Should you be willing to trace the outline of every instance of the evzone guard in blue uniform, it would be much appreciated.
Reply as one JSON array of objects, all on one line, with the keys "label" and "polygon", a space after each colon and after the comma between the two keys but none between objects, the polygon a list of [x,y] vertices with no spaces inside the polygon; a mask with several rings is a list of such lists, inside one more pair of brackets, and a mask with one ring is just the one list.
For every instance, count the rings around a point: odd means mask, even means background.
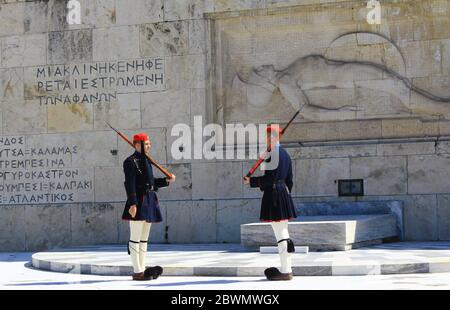
[{"label": "evzone guard in blue uniform", "polygon": [[171,179],[165,178],[154,178],[151,164],[148,159],[142,151],[143,149],[147,155],[151,147],[151,141],[147,135],[142,133],[134,136],[133,141],[136,151],[124,161],[123,166],[125,177],[125,187],[127,195],[127,201],[123,212],[122,219],[128,221],[130,225],[130,237],[128,245],[128,253],[131,257],[133,268],[133,280],[149,280],[158,278],[163,272],[162,267],[156,266],[147,268],[145,263],[146,259],[147,246],[151,225],[162,221],[162,217],[156,192],[159,188],[168,186],[170,182],[175,182],[175,177],[173,174]]},{"label": "evzone guard in blue uniform", "polygon": [[[290,238],[288,230],[288,220],[297,217],[294,203],[290,194],[293,186],[292,163],[289,154],[277,143],[273,152],[278,152],[279,159],[277,169],[269,170],[265,170],[264,176],[258,177],[244,177],[244,183],[248,184],[252,187],[258,187],[263,192],[260,215],[260,220],[266,222],[270,222],[276,237],[281,264],[281,270],[274,267],[269,268],[265,270],[265,274],[268,280],[290,280],[293,278],[291,253],[295,251],[294,243]],[[269,126],[267,129],[267,145],[270,145],[271,139],[278,139],[280,131],[279,126]],[[269,157],[266,162],[271,160]]]}]

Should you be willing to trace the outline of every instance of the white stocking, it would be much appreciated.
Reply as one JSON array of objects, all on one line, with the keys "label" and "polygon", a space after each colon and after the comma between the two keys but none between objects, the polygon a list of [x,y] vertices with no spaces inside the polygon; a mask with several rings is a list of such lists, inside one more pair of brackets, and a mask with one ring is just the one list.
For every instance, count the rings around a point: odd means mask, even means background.
[{"label": "white stocking", "polygon": [[133,267],[134,273],[138,273],[143,272],[140,261],[140,239],[145,221],[130,221],[130,234],[129,249]]},{"label": "white stocking", "polygon": [[[280,257],[281,264],[281,268],[280,273],[292,273],[292,257],[291,253],[288,253],[287,248],[288,250],[288,245],[287,241],[283,241],[278,244],[278,249]],[[277,242],[284,239],[289,239],[288,224],[288,220],[284,221],[276,222],[271,222],[271,223]]]},{"label": "white stocking", "polygon": [[147,246],[151,225],[151,223],[144,222],[142,226],[142,229],[140,238],[139,249],[140,249],[139,256],[140,266],[142,271],[145,271],[146,265],[146,260]]}]

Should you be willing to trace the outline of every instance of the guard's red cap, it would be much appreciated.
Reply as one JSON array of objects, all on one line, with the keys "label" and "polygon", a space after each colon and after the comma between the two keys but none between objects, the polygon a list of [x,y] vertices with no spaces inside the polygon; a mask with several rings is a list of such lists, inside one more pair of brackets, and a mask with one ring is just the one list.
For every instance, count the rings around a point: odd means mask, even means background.
[{"label": "guard's red cap", "polygon": [[275,132],[279,134],[280,134],[282,130],[280,127],[281,126],[275,125],[269,125],[268,127],[267,125],[266,132],[269,133]]},{"label": "guard's red cap", "polygon": [[135,135],[134,134],[133,141],[133,142],[137,142],[144,141],[144,142],[148,140],[149,140],[149,136],[147,134],[143,133],[139,133]]}]

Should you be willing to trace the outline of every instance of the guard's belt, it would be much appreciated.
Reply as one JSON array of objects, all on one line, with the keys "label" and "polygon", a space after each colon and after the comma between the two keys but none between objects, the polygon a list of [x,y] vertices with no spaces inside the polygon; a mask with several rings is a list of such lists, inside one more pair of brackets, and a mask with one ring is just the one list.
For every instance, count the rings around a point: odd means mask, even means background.
[{"label": "guard's belt", "polygon": [[279,184],[285,184],[285,181],[283,180],[278,180],[274,182],[272,186],[273,189],[276,189],[276,185]]},{"label": "guard's belt", "polygon": [[154,186],[149,184],[145,184],[144,186],[139,186],[136,188],[140,191],[145,192],[151,191],[155,191],[155,187]]}]

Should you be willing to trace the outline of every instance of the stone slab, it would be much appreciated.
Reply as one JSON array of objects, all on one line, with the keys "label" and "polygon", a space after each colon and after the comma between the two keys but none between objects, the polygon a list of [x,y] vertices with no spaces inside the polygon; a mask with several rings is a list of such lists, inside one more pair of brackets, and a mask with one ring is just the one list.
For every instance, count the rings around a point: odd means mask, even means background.
[{"label": "stone slab", "polygon": [[162,21],[164,16],[164,5],[163,0],[155,0],[151,1],[143,0],[133,0],[132,6],[128,0],[116,0],[116,25],[128,25],[148,23],[153,23]]},{"label": "stone slab", "polygon": [[0,247],[1,251],[25,251],[26,247],[25,225],[24,206],[0,206]]},{"label": "stone slab", "polygon": [[415,194],[449,193],[450,185],[444,181],[448,178],[450,158],[444,156],[434,155],[420,155],[416,156],[408,156],[408,193]]},{"label": "stone slab", "polygon": [[85,24],[91,27],[97,27],[95,28],[104,27],[109,27],[117,25],[117,15],[116,0],[98,0],[96,1],[84,0],[80,1],[83,15],[82,24]]},{"label": "stone slab", "polygon": [[183,243],[190,242],[205,243],[216,242],[216,205],[215,201],[178,201],[173,202],[168,201],[164,202],[167,207],[167,240],[171,243]]},{"label": "stone slab", "polygon": [[222,161],[224,162],[218,162],[192,163],[192,193],[193,199],[236,198],[242,197],[243,185],[241,182],[236,182],[236,180],[241,180],[242,176],[242,163],[240,162]]},{"label": "stone slab", "polygon": [[429,271],[429,264],[419,263],[415,264],[389,264],[383,265],[382,269],[381,270],[381,274],[400,274],[421,273],[428,273]]},{"label": "stone slab", "polygon": [[[273,247],[267,246],[261,246],[259,252],[262,253],[268,254],[271,253],[279,253],[278,247],[272,246]],[[295,246],[295,253],[302,253],[307,254],[309,250],[309,247],[305,246]]]},{"label": "stone slab", "polygon": [[438,232],[438,236],[439,240],[450,240],[450,228],[448,224],[450,221],[450,196],[448,195],[437,195],[437,213],[438,227],[439,231]]},{"label": "stone slab", "polygon": [[378,201],[360,201],[356,202],[352,201],[346,202],[345,201],[297,202],[296,207],[297,215],[301,218],[309,216],[321,216],[338,215],[342,216],[346,215],[391,214],[395,216],[396,221],[397,235],[402,241],[404,237],[404,206],[402,201],[390,200],[382,200]]},{"label": "stone slab", "polygon": [[351,178],[360,179],[360,178],[364,180],[364,195],[382,195],[405,194],[407,190],[407,170],[406,157],[388,157],[366,158],[350,158],[350,164]]},{"label": "stone slab", "polygon": [[[396,219],[394,215],[386,214],[382,215],[358,215],[310,216],[300,217],[297,221],[289,223],[289,229],[290,235],[296,245],[310,246],[311,250],[316,250],[333,248],[340,249],[348,249],[350,245],[358,243],[392,237],[397,235]],[[277,244],[272,229],[269,223],[254,223],[241,225],[241,243],[247,247],[265,246]]]},{"label": "stone slab", "polygon": [[179,1],[175,0],[164,0],[164,20],[170,21],[171,20],[199,19],[203,18],[203,14],[205,9],[205,5],[204,1],[192,0]]},{"label": "stone slab", "polygon": [[436,195],[409,195],[404,198],[404,202],[405,206],[404,210],[405,232],[405,240],[416,240],[420,241],[431,240],[438,240],[438,220],[438,209]]},{"label": "stone slab", "polygon": [[170,129],[176,124],[190,124],[190,93],[189,89],[184,89],[182,90],[177,90],[161,92],[149,92],[141,94],[141,103],[142,123],[146,125],[148,124],[152,127],[167,127]]},{"label": "stone slab", "polygon": [[[450,242],[400,242],[395,243],[371,246],[345,252],[310,252],[306,254],[293,253],[292,258],[294,276],[339,276],[362,275],[428,273],[448,272],[450,264]],[[223,276],[259,276],[264,277],[264,270],[269,266],[279,266],[279,254],[262,254],[258,252],[250,252],[238,244],[186,244],[180,245],[166,244],[156,245],[150,245],[147,255],[149,263],[163,266],[165,276],[206,276],[210,275]],[[89,274],[96,274],[129,276],[132,272],[131,261],[126,251],[126,246],[90,246],[70,248],[32,254],[32,265],[36,268],[58,272]]]},{"label": "stone slab", "polygon": [[73,246],[80,245],[107,244],[117,243],[118,238],[118,230],[114,207],[108,204],[95,204],[87,203],[71,207],[71,227],[75,227],[71,231],[71,238]]},{"label": "stone slab", "polygon": [[1,4],[0,9],[0,20],[2,20],[2,26],[0,29],[0,36],[15,34],[20,34],[24,32],[24,25],[23,21],[24,17],[24,3],[15,3],[13,4]]},{"label": "stone slab", "polygon": [[70,246],[71,240],[70,205],[35,205],[25,208],[25,224],[26,246],[26,250],[31,251],[47,250],[54,248]]},{"label": "stone slab", "polygon": [[23,68],[9,68],[7,69],[0,69],[0,100],[4,101],[9,100],[24,100],[24,73]]},{"label": "stone slab", "polygon": [[2,51],[1,56],[1,61],[2,67],[21,67],[37,65],[46,65],[46,35],[42,34],[30,34],[30,35],[5,37],[1,46]]},{"label": "stone slab", "polygon": [[125,94],[117,94],[117,100],[115,101],[98,103],[94,104],[94,129],[98,130],[103,129],[109,130],[110,128],[105,122],[107,122],[117,129],[136,129],[141,128],[141,95],[138,93],[129,93]]},{"label": "stone slab", "polygon": [[[3,134],[11,134],[30,133],[32,134],[47,133],[47,106],[39,106],[39,102],[36,100],[17,100],[9,101],[3,101]],[[20,122],[16,121],[20,119]]]},{"label": "stone slab", "polygon": [[182,21],[177,21],[173,22],[168,22],[140,25],[140,47],[142,56],[155,56],[178,55],[182,55],[187,54],[189,46],[189,41],[188,22]]},{"label": "stone slab", "polygon": [[165,167],[176,176],[176,182],[172,183],[167,187],[162,188],[158,192],[158,197],[162,200],[192,200],[192,173],[190,164],[170,164]]},{"label": "stone slab", "polygon": [[123,169],[122,167],[95,167],[94,176],[95,198],[95,202],[103,202],[118,201],[126,199],[126,193],[124,185],[124,181],[125,179]]},{"label": "stone slab", "polygon": [[92,61],[93,53],[93,37],[91,29],[81,29],[83,30],[62,31],[48,32],[48,39],[47,62],[49,64],[59,64],[71,62],[87,62]]},{"label": "stone slab", "polygon": [[297,177],[295,184],[297,194],[306,195],[337,195],[338,189],[336,180],[341,179],[348,179],[350,175],[350,160],[347,158],[328,158],[324,159],[303,159],[295,160],[295,173]]},{"label": "stone slab", "polygon": [[235,199],[231,200],[217,200],[217,242],[227,242],[231,243],[240,242],[240,224],[250,223],[259,220],[260,208],[260,202],[258,199],[246,200]]},{"label": "stone slab", "polygon": [[139,58],[139,26],[122,26],[124,27],[104,28],[94,29],[92,36],[93,45],[92,49],[93,61],[116,60]]},{"label": "stone slab", "polygon": [[363,275],[381,275],[381,270],[380,265],[375,263],[371,263],[373,264],[368,263],[362,264],[349,263],[333,264],[332,267],[332,275],[335,276],[352,275],[350,276]]}]

